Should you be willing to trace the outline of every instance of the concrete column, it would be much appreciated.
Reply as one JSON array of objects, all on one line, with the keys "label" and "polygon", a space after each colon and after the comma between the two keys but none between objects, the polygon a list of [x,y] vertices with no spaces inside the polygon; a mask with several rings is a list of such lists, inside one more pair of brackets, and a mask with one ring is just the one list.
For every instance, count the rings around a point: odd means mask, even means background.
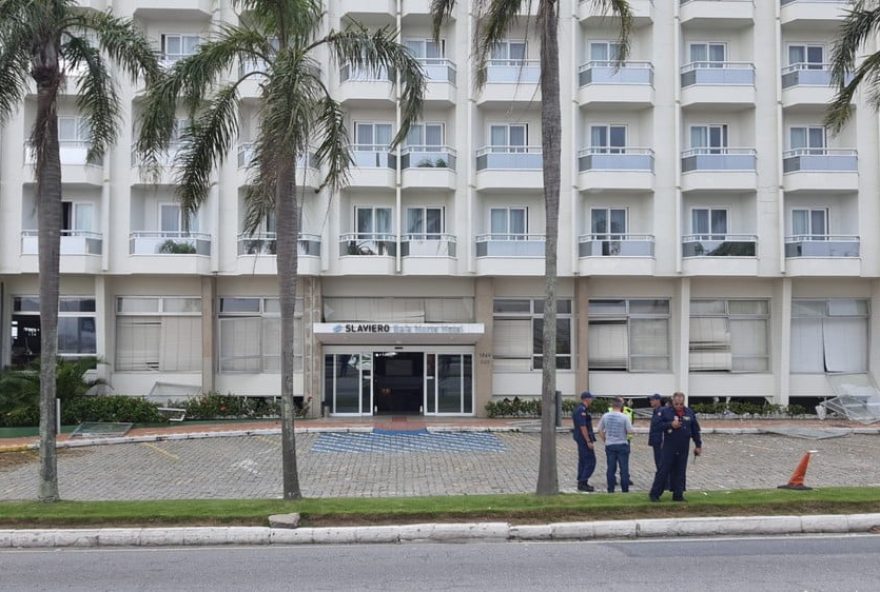
[{"label": "concrete column", "polygon": [[217,277],[201,277],[202,306],[202,391],[206,393],[215,390],[215,307],[217,292]]},{"label": "concrete column", "polygon": [[678,338],[672,342],[678,345],[673,348],[672,355],[676,376],[677,391],[684,392],[688,401],[689,375],[689,315],[691,295],[691,278],[685,277],[679,282],[676,298],[678,302],[677,310],[672,310],[675,315],[677,311],[678,321],[678,330],[672,333]]},{"label": "concrete column", "polygon": [[588,360],[589,352],[588,317],[589,295],[589,279],[585,277],[577,277],[575,281],[575,333],[574,337],[576,346],[576,380],[575,385],[576,395],[589,389],[589,365]]},{"label": "concrete column", "polygon": [[876,311],[880,311],[880,281],[874,279],[871,283],[871,290],[869,328],[869,337],[868,350],[869,354],[868,365],[868,370],[876,382],[880,373],[880,314]]},{"label": "concrete column", "polygon": [[303,330],[303,381],[305,398],[311,397],[309,417],[320,417],[322,413],[323,389],[323,348],[316,338],[313,332],[314,323],[321,323],[323,303],[320,278],[314,277],[302,277],[300,281],[300,292],[303,298],[303,312],[302,316]]},{"label": "concrete column", "polygon": [[[771,357],[772,368],[777,377],[778,391],[773,404],[788,405],[790,393],[790,362],[792,303],[792,280],[786,277],[781,280],[774,291],[773,304],[771,308],[771,341],[769,345]],[[778,344],[773,343],[774,338],[778,339]]]},{"label": "concrete column", "polygon": [[108,354],[109,346],[107,337],[109,333],[108,328],[109,322],[113,317],[113,304],[107,293],[106,286],[109,283],[103,274],[94,276],[95,315],[96,353],[97,359],[105,361],[97,364],[97,378],[104,380],[109,379],[108,366],[106,362],[111,358]]},{"label": "concrete column", "polygon": [[475,390],[474,413],[478,416],[485,416],[485,405],[491,401],[493,390],[493,310],[494,287],[492,278],[477,278],[475,285],[475,322],[484,324],[484,335],[475,344],[475,363],[474,376]]}]

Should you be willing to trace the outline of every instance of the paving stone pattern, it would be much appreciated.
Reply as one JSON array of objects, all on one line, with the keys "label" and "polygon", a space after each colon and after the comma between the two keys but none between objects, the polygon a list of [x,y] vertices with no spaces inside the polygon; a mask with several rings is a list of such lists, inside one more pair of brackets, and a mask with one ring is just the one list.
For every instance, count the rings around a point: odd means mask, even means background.
[{"label": "paving stone pattern", "polygon": [[[281,497],[280,436],[252,436],[103,446],[63,450],[59,454],[60,491],[65,500],[214,498],[262,498]],[[432,446],[430,450],[363,446],[356,451],[346,450],[317,452],[316,444],[328,434],[303,434],[297,436],[300,476],[304,495],[312,497],[399,496],[533,492],[537,476],[539,437],[537,433],[484,434],[502,445],[492,448],[459,446]],[[806,481],[811,486],[850,485],[880,485],[880,435],[860,435],[817,441],[769,435],[706,435],[704,456],[688,470],[689,490],[775,487],[786,482],[803,453],[811,448],[820,451],[811,461]],[[37,456],[33,453],[4,453],[21,456],[0,464],[0,499],[33,499],[37,490]],[[641,434],[633,445],[633,491],[646,492],[653,477],[653,457]],[[559,434],[557,444],[561,490],[573,492],[575,483],[576,447],[570,435]],[[597,469],[591,483],[601,490],[605,483],[605,458],[600,450]]]}]

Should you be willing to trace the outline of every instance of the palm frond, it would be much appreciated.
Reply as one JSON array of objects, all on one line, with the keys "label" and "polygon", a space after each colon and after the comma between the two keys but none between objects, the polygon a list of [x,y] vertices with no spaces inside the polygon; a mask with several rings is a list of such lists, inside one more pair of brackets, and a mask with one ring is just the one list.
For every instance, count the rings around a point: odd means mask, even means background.
[{"label": "palm frond", "polygon": [[474,37],[473,42],[473,54],[476,66],[474,70],[475,83],[478,88],[482,88],[487,81],[488,65],[492,50],[496,45],[507,37],[511,26],[515,24],[519,17],[522,4],[529,0],[484,0],[476,13]]},{"label": "palm frond", "polygon": [[30,61],[27,51],[32,37],[30,28],[25,24],[20,25],[15,21],[0,23],[0,123],[5,122],[20,106],[27,89],[30,66]]},{"label": "palm frond", "polygon": [[628,58],[631,42],[631,36],[633,28],[633,15],[631,7],[628,0],[592,0],[601,14],[615,17],[619,19],[618,28],[618,42],[620,49],[617,60],[619,65]]},{"label": "palm frond", "polygon": [[233,0],[233,4],[243,13],[247,15],[247,20],[254,23],[256,29],[279,34],[283,39],[284,44],[293,47],[303,47],[311,43],[319,26],[324,13],[323,0]]},{"label": "palm frond", "polygon": [[[877,103],[876,97],[880,71],[880,60],[877,53],[870,56],[856,69],[855,64],[857,55],[867,41],[873,38],[880,25],[880,8],[875,0],[868,1],[859,0],[847,14],[839,29],[839,35],[834,45],[831,60],[831,73],[832,85],[837,87],[837,93],[826,111],[825,124],[834,133],[840,132],[851,114],[851,103],[857,89],[866,81],[872,86],[872,102]],[[850,73],[853,73],[852,81],[846,82]]]},{"label": "palm frond", "polygon": [[109,13],[89,11],[76,13],[70,20],[68,28],[81,29],[94,33],[100,50],[106,53],[112,61],[128,74],[133,82],[142,77],[149,85],[159,78],[160,72],[158,57],[147,38],[131,19],[115,17]]},{"label": "palm frond", "polygon": [[439,41],[440,35],[440,31],[444,22],[450,18],[454,10],[456,4],[456,0],[432,0],[430,10],[432,18],[432,33],[434,41]]},{"label": "palm frond", "polygon": [[349,167],[353,162],[350,147],[348,129],[345,123],[345,114],[341,105],[332,98],[328,93],[319,105],[318,130],[316,135],[322,139],[315,152],[315,157],[317,165],[327,165],[327,173],[320,188],[329,187],[334,193],[347,183]]}]

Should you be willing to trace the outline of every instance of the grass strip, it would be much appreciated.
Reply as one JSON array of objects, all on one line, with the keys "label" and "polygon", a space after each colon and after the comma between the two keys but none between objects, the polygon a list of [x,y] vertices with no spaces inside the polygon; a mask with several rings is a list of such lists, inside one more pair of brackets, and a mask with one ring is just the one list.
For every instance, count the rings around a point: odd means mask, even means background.
[{"label": "grass strip", "polygon": [[880,488],[824,488],[804,492],[777,490],[688,491],[688,503],[680,504],[666,500],[660,504],[650,503],[644,493],[616,494],[565,494],[545,498],[524,494],[394,498],[316,498],[293,501],[259,499],[245,500],[64,501],[50,504],[31,501],[0,501],[0,527],[51,527],[197,525],[267,525],[270,514],[300,512],[305,526],[361,525],[423,522],[482,521],[507,521],[517,523],[541,523],[555,521],[667,517],[849,513],[880,512]]}]

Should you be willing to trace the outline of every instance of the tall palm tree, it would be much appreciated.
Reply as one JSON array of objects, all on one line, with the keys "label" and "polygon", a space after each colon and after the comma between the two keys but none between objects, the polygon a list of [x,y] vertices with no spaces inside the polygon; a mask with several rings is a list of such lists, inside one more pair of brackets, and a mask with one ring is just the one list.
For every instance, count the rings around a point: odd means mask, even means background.
[{"label": "tall palm tree", "polygon": [[839,28],[839,35],[835,43],[831,60],[831,70],[832,84],[838,91],[826,110],[825,125],[834,133],[840,132],[852,113],[851,104],[858,88],[865,82],[868,86],[868,102],[876,108],[880,105],[880,51],[867,56],[856,68],[856,56],[866,41],[873,39],[880,31],[880,2],[876,0],[856,0]]},{"label": "tall palm tree", "polygon": [[[177,105],[187,108],[193,123],[184,134],[180,162],[178,194],[183,211],[194,214],[207,195],[213,170],[223,162],[238,134],[238,87],[247,78],[262,77],[258,135],[250,164],[252,182],[246,193],[246,232],[253,232],[271,211],[275,212],[277,245],[276,251],[281,313],[281,366],[283,494],[285,499],[301,498],[296,459],[293,386],[294,320],[298,257],[297,248],[302,204],[296,189],[296,162],[313,150],[312,162],[325,173],[322,185],[334,192],[344,186],[352,159],[344,112],[322,81],[319,52],[328,52],[333,61],[365,72],[394,71],[401,90],[401,126],[391,145],[401,143],[421,111],[425,83],[421,66],[397,40],[397,32],[386,26],[373,33],[352,21],[342,30],[322,33],[323,0],[233,0],[234,5],[244,16],[237,25],[223,25],[217,35],[200,46],[197,53],[182,60],[147,94],[140,122],[138,149],[148,168],[153,168],[171,140]],[[237,62],[263,65],[229,82],[228,73]]]},{"label": "tall palm tree", "polygon": [[[537,2],[537,28],[541,42],[540,58],[541,76],[540,80],[544,195],[545,201],[545,283],[543,312],[542,387],[542,412],[539,473],[536,491],[538,495],[550,495],[558,493],[555,427],[554,417],[556,384],[557,319],[557,257],[559,205],[561,169],[561,142],[560,71],[558,34],[559,0],[474,0],[472,9],[476,21],[473,50],[476,63],[475,82],[479,89],[486,83],[488,65],[493,47],[504,39],[513,24]],[[590,0],[601,13],[610,13],[617,17],[618,33],[622,49],[618,57],[621,62],[627,58],[632,20],[632,13],[627,0]],[[435,38],[439,36],[440,26],[453,12],[457,0],[432,0],[432,10]]]},{"label": "tall palm tree", "polygon": [[57,331],[59,298],[59,258],[62,209],[62,193],[57,114],[58,99],[67,74],[76,70],[79,76],[76,85],[76,105],[91,129],[88,160],[98,162],[115,140],[120,120],[121,106],[111,68],[112,63],[134,79],[144,77],[150,84],[159,74],[158,60],[147,41],[130,19],[117,18],[107,13],[84,11],[72,0],[0,0],[0,121],[5,121],[22,106],[31,79],[36,85],[36,117],[29,139],[35,158],[38,234],[41,335],[40,374],[40,472],[38,498],[47,502],[59,499],[55,448]]}]

